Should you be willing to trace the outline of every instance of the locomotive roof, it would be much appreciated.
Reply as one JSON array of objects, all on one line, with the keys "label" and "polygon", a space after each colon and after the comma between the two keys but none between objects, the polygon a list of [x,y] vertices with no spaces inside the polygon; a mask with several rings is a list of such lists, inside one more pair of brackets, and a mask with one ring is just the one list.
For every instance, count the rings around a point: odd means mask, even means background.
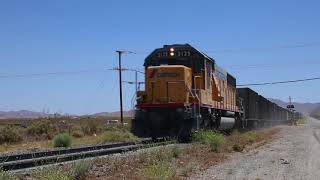
[{"label": "locomotive roof", "polygon": [[[189,44],[173,44],[169,45],[164,45],[163,47],[159,48],[158,48],[153,51],[145,58],[144,65],[145,67],[154,66],[158,66],[162,64],[177,65],[186,65],[189,67],[193,67],[193,70],[197,72],[201,72],[201,70],[205,64],[205,60],[207,60],[211,61],[215,70],[218,71],[223,74],[228,80],[231,84],[235,86],[236,82],[235,78],[225,70],[216,64],[214,59],[203,52],[194,47]],[[173,55],[170,54],[173,53]]]},{"label": "locomotive roof", "polygon": [[[213,62],[215,62],[216,61],[205,53],[188,44],[173,44],[171,45],[164,45],[163,47],[159,48],[156,49],[147,56],[144,63],[144,66],[147,66],[151,64],[151,61],[162,59],[171,58],[181,59],[183,60],[190,59],[190,57],[193,59],[204,58]],[[177,54],[173,57],[170,57],[170,49],[173,48],[175,53],[178,52],[185,53],[187,54],[181,54],[181,56],[176,56]]]}]

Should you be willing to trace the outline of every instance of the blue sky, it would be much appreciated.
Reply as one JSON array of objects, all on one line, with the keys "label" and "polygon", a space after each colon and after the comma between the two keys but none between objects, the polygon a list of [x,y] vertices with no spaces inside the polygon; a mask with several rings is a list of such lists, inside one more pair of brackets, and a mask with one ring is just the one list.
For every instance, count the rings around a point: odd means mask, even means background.
[{"label": "blue sky", "polygon": [[[123,67],[142,69],[143,60],[150,51],[165,44],[178,43],[189,43],[204,51],[210,51],[209,55],[216,59],[217,63],[224,67],[237,78],[238,84],[307,78],[320,76],[319,68],[320,28],[320,1],[285,0],[279,1],[274,0],[266,1],[215,1],[211,0],[187,1],[158,1],[142,0],[138,1],[110,0],[83,1],[73,0],[66,1],[32,0],[25,1],[11,0],[0,0],[0,75],[7,75],[88,70],[99,70],[117,67],[116,49],[124,49],[139,52],[135,54],[128,54],[123,57]],[[0,111],[25,109],[39,111],[50,108],[50,112],[58,112],[76,114],[85,114],[104,111],[115,111],[119,109],[118,90],[118,77],[116,72],[110,71],[69,75],[0,79]],[[296,102],[320,102],[320,80],[293,84],[251,87],[264,96],[286,100],[290,94]],[[134,92],[134,86],[125,84],[124,89],[125,109],[129,109],[131,105],[131,99]],[[310,42],[316,45],[300,48],[280,48],[287,45],[309,44]],[[134,74],[130,72],[124,72],[124,80],[133,80]],[[233,51],[221,51],[226,49],[232,49]]]}]

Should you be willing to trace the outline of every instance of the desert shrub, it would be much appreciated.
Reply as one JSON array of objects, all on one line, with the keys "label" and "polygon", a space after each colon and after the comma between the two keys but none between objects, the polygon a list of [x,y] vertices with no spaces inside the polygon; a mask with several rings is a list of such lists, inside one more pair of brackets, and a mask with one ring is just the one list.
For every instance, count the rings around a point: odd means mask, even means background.
[{"label": "desert shrub", "polygon": [[4,170],[0,169],[0,180],[17,180],[19,179],[15,177],[8,172],[6,171],[2,171]]},{"label": "desert shrub", "polygon": [[192,141],[200,142],[204,144],[209,144],[212,151],[217,152],[219,152],[222,147],[223,143],[224,145],[225,140],[224,136],[220,133],[213,131],[203,131],[203,130],[194,134],[192,138],[194,140]]},{"label": "desert shrub", "polygon": [[257,138],[257,134],[253,132],[249,132],[245,134],[245,138],[251,143],[255,142]]},{"label": "desert shrub", "polygon": [[[306,124],[307,122],[306,118],[299,118],[297,121],[298,124]],[[320,119],[320,117],[317,118]]]},{"label": "desert shrub", "polygon": [[71,130],[71,135],[74,137],[79,138],[85,136],[85,134],[82,129],[81,126],[73,126]]},{"label": "desert shrub", "polygon": [[22,131],[21,129],[14,126],[8,126],[10,125],[6,126],[5,126],[0,129],[0,144],[7,143],[12,143],[22,141],[23,137],[22,136]]},{"label": "desert shrub", "polygon": [[53,146],[56,147],[70,147],[72,142],[72,140],[71,136],[65,133],[61,134],[59,134],[54,137],[53,142]]},{"label": "desert shrub", "polygon": [[129,132],[112,131],[106,131],[104,135],[103,141],[104,143],[107,142],[129,142],[133,141],[134,142],[139,141],[139,138],[138,138],[131,133]]},{"label": "desert shrub", "polygon": [[188,177],[191,172],[193,171],[195,164],[194,162],[191,162],[189,163],[181,169],[181,175],[185,177]]},{"label": "desert shrub", "polygon": [[98,133],[101,129],[99,124],[98,121],[94,120],[88,120],[86,123],[81,126],[81,129],[84,134],[88,135],[92,135]]},{"label": "desert shrub", "polygon": [[127,125],[123,125],[119,124],[121,125],[109,126],[104,129],[107,131],[115,131],[126,132],[130,132],[130,127]]},{"label": "desert shrub", "polygon": [[237,152],[242,152],[244,148],[244,146],[239,144],[234,144],[232,147],[233,150]]},{"label": "desert shrub", "polygon": [[36,121],[31,124],[28,128],[27,130],[28,134],[35,136],[43,137],[48,139],[52,139],[55,135],[56,134],[58,129],[57,129],[56,125],[55,125],[49,120],[39,120],[41,121]]},{"label": "desert shrub", "polygon": [[91,163],[91,162],[83,160],[79,161],[73,164],[72,168],[72,172],[73,178],[79,180],[87,178],[85,177],[87,176],[92,164]]},{"label": "desert shrub", "polygon": [[222,135],[216,135],[218,136],[214,136],[211,141],[210,144],[211,150],[215,152],[220,152],[221,149],[223,144],[224,144],[224,136]]},{"label": "desert shrub", "polygon": [[175,146],[173,146],[171,150],[172,156],[175,158],[179,158],[181,156],[182,152],[182,151],[179,147]]},{"label": "desert shrub", "polygon": [[162,180],[166,179],[170,179],[174,177],[175,175],[175,170],[170,163],[171,162],[165,161],[158,161],[151,164],[144,168],[142,172],[144,173],[141,175],[147,179],[164,179]]},{"label": "desert shrub", "polygon": [[47,169],[40,171],[35,174],[35,178],[39,180],[72,180],[72,176],[71,176],[68,174],[67,174],[63,171],[59,169]]},{"label": "desert shrub", "polygon": [[80,138],[84,136],[85,134],[84,135],[83,131],[79,130],[75,130],[77,131],[72,131],[72,136],[76,138]]},{"label": "desert shrub", "polygon": [[150,152],[149,156],[151,157],[151,161],[153,162],[164,161],[170,161],[173,157],[172,149],[169,147],[161,147],[157,148]]}]

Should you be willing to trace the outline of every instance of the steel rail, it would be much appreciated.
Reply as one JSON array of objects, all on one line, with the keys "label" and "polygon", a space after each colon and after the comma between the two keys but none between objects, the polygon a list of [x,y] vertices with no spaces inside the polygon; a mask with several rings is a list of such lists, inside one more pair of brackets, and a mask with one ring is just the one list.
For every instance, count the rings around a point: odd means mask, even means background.
[{"label": "steel rail", "polygon": [[35,167],[60,163],[70,161],[101,156],[114,154],[119,153],[127,152],[150,147],[171,144],[175,141],[167,141],[161,140],[158,142],[153,143],[152,140],[143,140],[142,142],[138,143],[129,142],[125,143],[117,143],[101,145],[89,146],[77,148],[69,148],[57,150],[37,152],[35,153],[27,153],[5,156],[1,156],[1,160],[0,165],[1,169],[6,171],[23,169]]}]

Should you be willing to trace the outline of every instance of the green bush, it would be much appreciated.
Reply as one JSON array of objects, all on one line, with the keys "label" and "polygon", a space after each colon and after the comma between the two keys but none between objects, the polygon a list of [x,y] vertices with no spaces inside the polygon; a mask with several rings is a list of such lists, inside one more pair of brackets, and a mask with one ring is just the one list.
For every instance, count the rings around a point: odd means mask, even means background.
[{"label": "green bush", "polygon": [[257,138],[257,134],[253,132],[249,132],[245,134],[245,136],[250,143],[251,143],[255,142]]},{"label": "green bush", "polygon": [[22,131],[21,129],[14,126],[7,125],[9,126],[5,126],[0,129],[0,144],[7,143],[12,143],[22,141],[23,137],[22,136]]},{"label": "green bush", "polygon": [[65,133],[61,134],[59,134],[54,137],[53,142],[53,146],[56,147],[70,147],[72,143],[72,139],[71,136]]},{"label": "green bush", "polygon": [[143,172],[143,175],[141,175],[147,179],[160,179],[158,180],[172,179],[175,175],[175,169],[171,166],[170,162],[166,161],[157,161],[152,164],[148,165],[142,172]]},{"label": "green bush", "polygon": [[28,128],[27,130],[28,134],[35,136],[43,137],[48,139],[52,139],[56,134],[58,130],[58,129],[51,121],[47,120],[39,120],[41,121],[36,121],[31,124]]},{"label": "green bush", "polygon": [[3,171],[1,168],[0,171],[0,180],[17,180],[19,179],[10,174],[6,171]]},{"label": "green bush", "polygon": [[73,178],[78,180],[85,179],[88,174],[88,173],[90,170],[92,164],[90,163],[92,162],[82,160],[77,162],[72,166],[72,170]]},{"label": "green bush", "polygon": [[65,172],[59,169],[52,169],[48,170],[46,169],[44,170],[43,170],[39,172],[35,175],[36,177],[36,179],[41,180],[72,180],[72,176],[68,175],[69,174],[63,173]]},{"label": "green bush", "polygon": [[139,138],[138,138],[131,133],[129,132],[112,131],[106,131],[104,135],[103,141],[104,143],[107,142],[129,142],[133,141],[134,142],[139,141]]},{"label": "green bush", "polygon": [[220,150],[225,141],[224,136],[220,133],[213,131],[206,131],[202,130],[194,134],[192,138],[194,140],[192,141],[200,142],[204,144],[209,144],[212,151],[216,152],[220,152]]}]

